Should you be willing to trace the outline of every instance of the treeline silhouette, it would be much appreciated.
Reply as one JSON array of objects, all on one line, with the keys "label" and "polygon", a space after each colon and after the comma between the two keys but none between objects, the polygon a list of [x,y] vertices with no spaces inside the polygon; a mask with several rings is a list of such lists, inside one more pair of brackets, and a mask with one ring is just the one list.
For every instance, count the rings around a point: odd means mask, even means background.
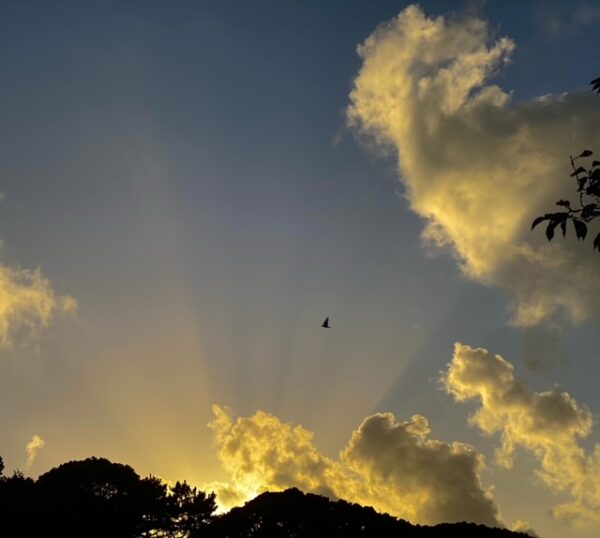
[{"label": "treeline silhouette", "polygon": [[221,515],[216,514],[215,495],[197,490],[184,481],[171,486],[155,476],[141,478],[130,466],[111,462],[103,458],[92,457],[81,461],[71,461],[52,469],[34,480],[17,471],[10,476],[3,476],[4,465],[0,457],[0,536],[39,537],[54,536],[69,537],[102,537],[109,538],[142,537],[269,538],[358,537],[437,538],[455,536],[463,538],[525,538],[526,534],[464,522],[431,526],[418,526],[366,507],[340,500],[334,502],[324,497],[291,489],[278,493],[263,493],[243,506]]}]

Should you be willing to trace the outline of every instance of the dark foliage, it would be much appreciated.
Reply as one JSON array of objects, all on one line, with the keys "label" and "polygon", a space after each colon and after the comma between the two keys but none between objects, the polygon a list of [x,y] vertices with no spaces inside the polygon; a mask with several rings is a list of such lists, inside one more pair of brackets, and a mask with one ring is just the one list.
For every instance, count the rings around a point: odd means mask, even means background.
[{"label": "dark foliage", "polygon": [[[68,462],[40,476],[36,484],[43,519],[50,528],[60,529],[62,535],[85,535],[91,526],[93,536],[131,536],[144,530],[145,506],[159,504],[160,498],[165,495],[164,488],[157,488],[151,483],[142,481],[132,468],[126,465],[114,463],[102,458],[90,458],[86,460]],[[68,529],[62,529],[66,524]]]},{"label": "dark foliage", "polygon": [[245,505],[220,516],[213,515],[216,508],[214,494],[206,494],[182,482],[170,487],[156,477],[141,478],[131,467],[100,458],[68,462],[41,475],[36,482],[17,471],[10,477],[2,476],[3,463],[0,457],[0,536],[42,537],[47,536],[132,538],[136,537],[203,538],[312,538],[316,537],[435,538],[459,536],[463,538],[526,538],[525,534],[468,523],[443,524],[431,527],[414,525],[366,507],[340,500],[335,502],[319,495],[305,494],[296,488],[279,493],[264,493]]},{"label": "dark foliage", "polygon": [[11,477],[3,476],[0,477],[0,536],[34,536],[33,531],[32,520],[36,515],[33,505],[35,496],[34,480],[25,477],[19,471],[15,471]]},{"label": "dark foliage", "polygon": [[11,477],[0,477],[0,536],[11,536],[112,537],[116,538],[154,536],[175,537],[188,535],[190,531],[197,531],[210,522],[216,507],[214,494],[206,494],[191,487],[185,482],[169,487],[159,479],[154,477],[141,478],[130,466],[110,462],[106,459],[93,457],[80,461],[72,461],[61,465],[40,476],[36,482],[18,472]]},{"label": "dark foliage", "polygon": [[455,537],[468,538],[524,538],[528,535],[503,529],[491,528],[471,523],[458,523],[429,526],[414,525],[386,514],[380,514],[370,507],[365,507],[340,500],[335,502],[319,495],[305,494],[294,488],[280,493],[264,493],[247,503],[244,507],[236,508],[218,518],[203,533],[192,536],[206,536],[212,538],[308,538],[325,536],[331,538],[373,537],[378,538],[429,538]]},{"label": "dark foliage", "polygon": [[[532,223],[531,228],[533,229],[543,222],[547,222],[545,233],[547,239],[551,241],[555,235],[555,231],[558,227],[565,238],[567,231],[567,223],[571,221],[577,239],[585,240],[588,232],[588,224],[600,216],[600,161],[594,160],[587,167],[574,162],[580,159],[589,159],[593,154],[591,150],[584,150],[579,156],[570,158],[572,169],[571,176],[577,184],[577,200],[574,204],[569,200],[562,199],[556,202],[556,206],[563,207],[562,211],[547,213],[536,218]],[[593,248],[600,252],[600,232],[593,240]]]},{"label": "dark foliage", "polygon": [[[546,237],[550,242],[554,237],[556,228],[560,227],[563,237],[567,234],[567,222],[571,221],[577,239],[585,240],[588,232],[588,224],[600,216],[600,161],[593,160],[585,166],[574,161],[581,159],[588,159],[593,156],[593,151],[585,149],[578,157],[570,157],[572,172],[570,176],[576,182],[577,190],[577,200],[574,205],[570,200],[562,199],[556,202],[557,206],[564,208],[561,212],[547,213],[538,217],[532,222],[531,229],[543,222],[547,221],[545,233]],[[600,77],[591,81],[592,90],[600,94]],[[593,239],[593,249],[600,251],[600,232]]]},{"label": "dark foliage", "polygon": [[215,494],[207,494],[190,486],[185,482],[182,483],[178,482],[170,490],[171,494],[169,497],[169,509],[171,528],[177,535],[184,535],[188,532],[200,536],[202,535],[201,531],[214,519],[213,513],[216,509]]}]

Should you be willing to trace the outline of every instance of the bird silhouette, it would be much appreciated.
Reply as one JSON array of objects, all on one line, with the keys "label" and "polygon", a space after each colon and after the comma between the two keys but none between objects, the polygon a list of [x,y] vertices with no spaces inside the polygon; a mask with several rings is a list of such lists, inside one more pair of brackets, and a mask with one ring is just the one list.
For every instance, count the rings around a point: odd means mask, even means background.
[{"label": "bird silhouette", "polygon": [[327,317],[322,324],[321,327],[326,328],[331,328],[331,326],[329,324],[329,317]]}]

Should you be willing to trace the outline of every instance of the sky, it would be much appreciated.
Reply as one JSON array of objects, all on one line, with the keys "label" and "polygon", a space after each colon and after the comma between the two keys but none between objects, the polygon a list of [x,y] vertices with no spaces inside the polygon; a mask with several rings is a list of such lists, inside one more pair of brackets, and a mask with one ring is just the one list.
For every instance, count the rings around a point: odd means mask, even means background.
[{"label": "sky", "polygon": [[[592,538],[600,532],[600,396],[597,389],[600,307],[599,254],[571,233],[548,244],[541,229],[529,230],[532,220],[572,193],[568,156],[600,148],[600,99],[588,87],[598,72],[600,2],[403,1],[398,0],[206,2],[5,2],[0,5],[0,240],[0,453],[9,472],[17,468],[34,477],[61,463],[94,455],[132,465],[137,471],[216,490],[222,509],[241,503],[261,491],[295,487],[372,506],[417,523],[466,520],[534,531],[544,537]],[[328,315],[332,329],[319,327]]]}]

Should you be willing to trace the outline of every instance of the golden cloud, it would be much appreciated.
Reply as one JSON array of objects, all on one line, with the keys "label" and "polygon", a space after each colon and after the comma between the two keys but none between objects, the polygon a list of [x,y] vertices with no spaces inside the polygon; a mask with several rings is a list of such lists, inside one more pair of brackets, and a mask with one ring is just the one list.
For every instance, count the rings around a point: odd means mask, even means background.
[{"label": "golden cloud", "polygon": [[45,446],[45,441],[41,437],[36,434],[31,439],[26,445],[27,459],[26,468],[29,469],[33,464],[39,450]]},{"label": "golden cloud", "polygon": [[597,277],[598,258],[589,246],[559,239],[547,244],[542,231],[530,232],[530,223],[538,214],[547,212],[556,200],[572,194],[568,156],[577,154],[584,148],[600,147],[600,100],[590,92],[550,96],[512,105],[511,95],[487,80],[509,60],[515,44],[506,37],[490,43],[487,23],[475,17],[427,18],[418,6],[409,6],[394,19],[380,26],[357,48],[363,63],[354,81],[347,113],[348,123],[360,136],[397,154],[399,173],[412,209],[428,221],[422,235],[429,244],[451,250],[466,275],[481,283],[509,290],[516,301],[513,322],[523,327],[564,318],[574,323],[583,320],[600,306],[600,281]]},{"label": "golden cloud", "polygon": [[442,522],[467,520],[496,526],[500,525],[498,510],[489,491],[482,486],[480,476],[484,463],[483,458],[470,446],[460,443],[448,443],[429,438],[430,431],[427,419],[418,415],[399,423],[391,413],[377,414],[367,417],[353,434],[348,444],[335,460],[322,455],[313,444],[313,433],[302,427],[285,423],[275,416],[261,411],[250,417],[233,418],[227,409],[214,405],[215,419],[209,424],[215,434],[219,450],[219,458],[231,478],[228,484],[212,484],[207,487],[215,490],[221,506],[232,507],[266,490],[276,491],[295,486],[307,491],[372,506],[376,509],[414,522],[432,524]]},{"label": "golden cloud", "polygon": [[496,454],[498,463],[511,468],[516,448],[522,447],[532,452],[539,463],[536,475],[554,492],[569,492],[574,502],[555,507],[553,515],[566,521],[580,523],[600,521],[600,444],[588,455],[579,442],[591,433],[593,425],[593,416],[587,408],[579,404],[567,393],[556,387],[544,392],[531,392],[519,378],[515,376],[513,366],[501,357],[481,348],[476,349],[462,344],[456,344],[453,358],[442,378],[443,383],[448,393],[461,402],[476,400],[480,405],[469,421],[487,435],[500,434],[501,445]]},{"label": "golden cloud", "polygon": [[71,313],[77,310],[77,303],[75,299],[69,296],[57,296],[54,292],[50,282],[38,269],[33,271],[19,268],[13,268],[0,264],[0,347],[7,348],[35,341],[50,324],[57,314]]}]

